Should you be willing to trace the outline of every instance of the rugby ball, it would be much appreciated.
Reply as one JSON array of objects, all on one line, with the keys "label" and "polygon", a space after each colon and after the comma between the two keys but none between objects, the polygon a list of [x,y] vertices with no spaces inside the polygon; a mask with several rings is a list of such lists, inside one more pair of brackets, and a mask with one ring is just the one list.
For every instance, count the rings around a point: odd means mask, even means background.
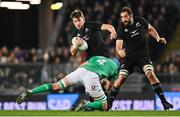
[{"label": "rugby ball", "polygon": [[[86,41],[82,39],[82,41],[80,45],[78,46],[78,50],[82,51],[86,51],[88,49],[88,45]],[[72,44],[75,46],[76,46],[75,42],[77,38],[73,38],[72,40]]]},{"label": "rugby ball", "polygon": [[82,43],[78,48],[80,51],[86,51],[88,49],[88,45],[86,41],[83,40]]}]

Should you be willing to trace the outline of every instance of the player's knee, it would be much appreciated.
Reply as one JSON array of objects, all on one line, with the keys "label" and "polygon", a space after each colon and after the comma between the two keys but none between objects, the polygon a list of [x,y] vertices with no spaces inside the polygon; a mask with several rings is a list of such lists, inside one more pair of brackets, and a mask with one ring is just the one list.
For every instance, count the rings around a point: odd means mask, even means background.
[{"label": "player's knee", "polygon": [[153,71],[150,71],[146,72],[146,74],[147,78],[148,76],[148,79],[156,79],[156,77]]},{"label": "player's knee", "polygon": [[57,91],[62,90],[66,88],[67,84],[62,78],[61,80],[57,82],[52,84],[52,87],[54,91]]},{"label": "player's knee", "polygon": [[60,90],[62,90],[66,88],[67,87],[67,83],[65,78],[63,79],[61,79],[61,80],[57,82],[59,89]]},{"label": "player's knee", "polygon": [[60,89],[59,83],[53,83],[52,86],[53,91],[59,91]]},{"label": "player's knee", "polygon": [[146,75],[151,84],[153,84],[159,82],[158,78],[156,76],[153,71],[150,71],[146,73]]}]

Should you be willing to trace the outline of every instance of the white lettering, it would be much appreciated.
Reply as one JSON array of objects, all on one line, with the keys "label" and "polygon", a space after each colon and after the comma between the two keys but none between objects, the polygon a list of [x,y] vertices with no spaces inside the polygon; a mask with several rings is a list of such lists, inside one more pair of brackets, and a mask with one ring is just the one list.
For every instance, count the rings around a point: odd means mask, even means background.
[{"label": "white lettering", "polygon": [[154,101],[152,100],[134,100],[133,103],[133,110],[154,110]]},{"label": "white lettering", "polygon": [[48,102],[48,109],[53,110],[65,110],[70,109],[72,105],[70,100],[67,99],[59,100],[50,99]]},{"label": "white lettering", "polygon": [[2,110],[2,103],[0,101],[0,110]]},{"label": "white lettering", "polygon": [[4,102],[3,106],[4,110],[25,110],[26,103],[21,103],[23,104],[19,105],[15,102]]},{"label": "white lettering", "polygon": [[46,110],[46,102],[27,102],[27,110]]},{"label": "white lettering", "polygon": [[154,110],[154,100],[115,100],[113,103],[112,110]]},{"label": "white lettering", "polygon": [[176,110],[179,110],[180,108],[180,97],[173,97],[172,103],[174,107],[172,107]]},{"label": "white lettering", "polygon": [[119,101],[114,101],[113,104],[112,110],[130,110],[131,108],[132,101],[130,100],[123,100]]}]

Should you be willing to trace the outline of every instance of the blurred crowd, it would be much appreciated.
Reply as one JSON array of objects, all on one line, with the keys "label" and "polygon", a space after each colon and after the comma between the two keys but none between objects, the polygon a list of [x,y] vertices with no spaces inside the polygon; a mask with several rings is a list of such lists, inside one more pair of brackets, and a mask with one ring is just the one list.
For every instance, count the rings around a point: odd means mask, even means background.
[{"label": "blurred crowd", "polygon": [[159,73],[175,74],[177,74],[179,71],[180,73],[180,50],[178,51],[176,51],[171,54],[172,55],[167,55],[164,59],[162,63],[157,63],[155,66],[155,71]]},{"label": "blurred crowd", "polygon": [[[61,47],[63,48],[55,48],[57,49],[52,48],[48,48],[44,50],[40,49],[33,48],[29,50],[23,50],[19,47],[16,46],[14,49],[10,50],[5,46],[1,48],[0,49],[0,64],[15,64],[34,63],[53,64],[69,64],[77,66],[83,61],[83,54],[76,57],[71,56],[70,53],[69,48]],[[166,56],[162,62],[163,63],[159,63],[155,64],[155,71],[161,73],[168,73],[172,74],[175,73],[180,72],[180,49],[179,51],[177,50],[170,55]],[[110,48],[111,55],[114,56],[114,48]]]},{"label": "blurred crowd", "polygon": [[5,46],[0,49],[0,62],[1,64],[6,63],[21,64],[29,62],[34,63],[42,62],[45,63],[52,63],[56,64],[69,62],[70,58],[70,53],[68,48],[61,48],[53,49],[55,48],[39,49],[34,48],[27,50],[23,50],[19,47],[17,46],[15,47],[11,50]]}]

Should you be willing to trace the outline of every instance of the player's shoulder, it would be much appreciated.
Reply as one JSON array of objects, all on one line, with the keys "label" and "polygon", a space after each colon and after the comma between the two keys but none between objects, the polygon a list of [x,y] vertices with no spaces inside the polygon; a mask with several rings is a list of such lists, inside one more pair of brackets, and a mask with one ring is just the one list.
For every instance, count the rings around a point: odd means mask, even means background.
[{"label": "player's shoulder", "polygon": [[147,20],[143,17],[139,16],[135,16],[134,19],[135,22],[140,22],[145,21]]},{"label": "player's shoulder", "polygon": [[144,19],[144,18],[140,16],[136,16],[135,15],[134,20],[140,20]]},{"label": "player's shoulder", "polygon": [[[101,29],[102,23],[91,21],[87,21],[85,24],[86,29],[92,30],[100,30]],[[87,31],[88,31],[89,30],[87,30]]]}]

